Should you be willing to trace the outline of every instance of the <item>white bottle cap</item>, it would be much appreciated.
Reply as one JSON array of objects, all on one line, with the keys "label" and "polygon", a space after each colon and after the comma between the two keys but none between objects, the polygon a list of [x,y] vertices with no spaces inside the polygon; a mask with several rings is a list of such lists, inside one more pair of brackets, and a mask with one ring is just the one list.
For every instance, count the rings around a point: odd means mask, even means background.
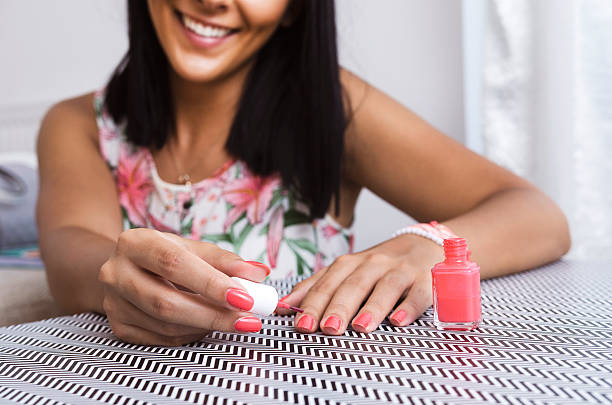
[{"label": "white bottle cap", "polygon": [[248,311],[250,312],[264,316],[272,314],[278,305],[279,299],[278,293],[274,287],[268,285],[257,283],[244,279],[236,277],[230,277],[239,282],[241,285],[254,300],[254,306]]}]

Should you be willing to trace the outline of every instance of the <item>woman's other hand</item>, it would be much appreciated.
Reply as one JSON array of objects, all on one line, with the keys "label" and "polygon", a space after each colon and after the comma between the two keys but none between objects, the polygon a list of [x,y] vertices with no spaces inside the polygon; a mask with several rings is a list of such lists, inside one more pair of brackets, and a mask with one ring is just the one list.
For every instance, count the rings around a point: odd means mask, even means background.
[{"label": "woman's other hand", "polygon": [[300,306],[305,312],[296,315],[295,324],[298,331],[308,333],[320,330],[326,334],[335,335],[342,335],[350,324],[355,331],[368,333],[376,329],[381,322],[390,314],[390,322],[397,326],[404,326],[413,322],[432,304],[431,267],[443,259],[442,249],[429,240],[413,235],[403,235],[361,252],[340,256],[332,264],[296,285],[291,293],[283,300],[291,305]]},{"label": "woman's other hand", "polygon": [[269,272],[266,266],[243,261],[236,255],[213,244],[185,239],[176,235],[143,228],[126,230],[120,234],[113,254],[101,267],[98,278],[104,285],[103,307],[115,335],[122,340],[139,344],[173,346],[197,341],[213,330],[248,332],[255,332],[261,330],[261,321],[247,312],[253,305],[252,299],[237,282],[229,277],[235,276],[258,282],[263,281]]}]

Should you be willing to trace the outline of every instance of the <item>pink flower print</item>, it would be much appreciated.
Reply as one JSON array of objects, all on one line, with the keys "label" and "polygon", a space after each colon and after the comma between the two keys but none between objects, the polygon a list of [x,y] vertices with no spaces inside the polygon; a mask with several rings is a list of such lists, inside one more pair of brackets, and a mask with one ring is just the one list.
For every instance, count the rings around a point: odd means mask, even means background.
[{"label": "pink flower print", "polygon": [[323,260],[323,256],[322,253],[318,252],[315,256],[314,261],[313,273],[315,273],[322,269],[325,265]]},{"label": "pink flower print", "polygon": [[283,235],[284,226],[283,209],[279,204],[272,214],[269,225],[267,236],[267,247],[268,261],[271,268],[275,268],[277,264],[278,253]]},{"label": "pink flower print", "polygon": [[235,161],[234,159],[230,159],[227,161],[213,173],[212,177],[218,178],[221,179],[227,176],[230,167],[234,166]]},{"label": "pink flower print", "polygon": [[204,201],[210,191],[211,188],[216,186],[219,181],[218,179],[205,179],[196,184],[194,191],[195,191],[194,198],[194,205],[201,201]]},{"label": "pink flower print", "polygon": [[118,135],[113,131],[112,131],[106,127],[102,126],[99,131],[100,137],[100,150],[103,157],[107,160],[110,158],[108,149],[108,143],[114,139]]},{"label": "pink flower print", "polygon": [[103,111],[102,109],[101,115],[104,122],[113,122],[112,118],[106,109],[104,109]]},{"label": "pink flower print", "polygon": [[181,211],[182,206],[183,208],[184,203],[191,201],[192,197],[190,193],[186,192],[178,192],[176,196],[176,202],[177,204],[175,208],[179,211]]},{"label": "pink flower print", "polygon": [[107,127],[103,126],[99,129],[99,133],[102,139],[107,140],[112,140],[116,138],[118,134]]},{"label": "pink flower print", "polygon": [[246,211],[248,220],[252,224],[260,223],[272,199],[274,190],[280,185],[280,179],[276,176],[271,176],[264,178],[257,176],[253,176],[245,170],[243,178],[239,178],[228,184],[223,192],[226,201],[235,206],[229,211],[224,224],[225,231]]},{"label": "pink flower print", "polygon": [[191,197],[190,193],[181,191],[177,193],[177,199],[180,201],[187,201],[192,198]]},{"label": "pink flower print", "polygon": [[327,224],[323,227],[322,231],[323,235],[325,238],[325,239],[329,239],[335,235],[339,233],[339,230],[329,224]]},{"label": "pink flower print", "polygon": [[193,221],[192,220],[191,234],[190,238],[193,240],[195,240],[199,241],[201,236],[200,227],[199,221],[195,220],[195,217]]},{"label": "pink flower print", "polygon": [[145,226],[147,210],[146,203],[148,197],[153,188],[150,176],[149,168],[145,159],[145,154],[141,151],[131,154],[127,153],[125,149],[121,148],[119,161],[117,171],[117,178],[120,203],[126,211],[130,222],[136,226]]},{"label": "pink flower print", "polygon": [[195,201],[197,202],[205,198],[212,202],[219,196],[215,193],[210,191],[212,188],[221,186],[222,184],[226,182],[228,177],[231,172],[230,169],[234,163],[233,159],[228,160],[230,161],[225,162],[223,166],[219,167],[211,176],[194,184],[195,196]]},{"label": "pink flower print", "polygon": [[162,232],[166,232],[178,234],[179,233],[175,230],[171,228],[149,213],[147,216],[147,219],[150,225],[155,229]]}]

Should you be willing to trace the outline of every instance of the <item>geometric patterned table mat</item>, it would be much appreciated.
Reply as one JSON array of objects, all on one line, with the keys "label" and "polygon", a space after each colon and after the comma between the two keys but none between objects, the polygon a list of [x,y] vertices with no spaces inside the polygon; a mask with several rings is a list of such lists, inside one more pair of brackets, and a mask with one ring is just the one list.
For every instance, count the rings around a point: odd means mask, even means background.
[{"label": "geometric patterned table mat", "polygon": [[[0,328],[0,401],[30,404],[93,403],[138,404],[214,403],[259,404],[286,403],[309,404],[428,403],[612,403],[612,263],[559,262],[542,268],[482,282],[483,325],[474,331],[439,331],[433,328],[431,308],[413,325],[403,328],[384,323],[375,332],[366,335],[349,329],[343,336],[296,333],[291,316],[264,317],[264,327],[259,333],[245,334],[215,332],[200,342],[176,348],[142,346],[123,343],[114,337],[104,316],[88,313]],[[270,283],[282,292],[288,292],[295,280]]]}]

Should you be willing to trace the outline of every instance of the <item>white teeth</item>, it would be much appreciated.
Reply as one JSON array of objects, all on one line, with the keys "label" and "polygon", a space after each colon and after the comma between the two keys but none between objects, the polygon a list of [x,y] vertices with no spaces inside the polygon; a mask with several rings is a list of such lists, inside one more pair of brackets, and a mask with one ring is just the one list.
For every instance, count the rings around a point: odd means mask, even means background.
[{"label": "white teeth", "polygon": [[185,15],[182,16],[183,23],[189,30],[201,36],[206,37],[216,37],[214,38],[223,37],[227,35],[232,31],[230,29],[226,29],[204,25],[193,19],[192,19]]}]

